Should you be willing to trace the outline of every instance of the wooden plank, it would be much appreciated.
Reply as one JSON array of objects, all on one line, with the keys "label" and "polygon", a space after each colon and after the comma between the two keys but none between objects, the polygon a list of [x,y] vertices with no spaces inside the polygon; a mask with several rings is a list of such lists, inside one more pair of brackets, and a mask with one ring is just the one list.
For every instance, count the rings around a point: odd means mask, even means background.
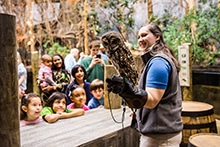
[{"label": "wooden plank", "polygon": [[136,131],[130,127],[126,127],[126,128],[113,133],[107,135],[97,139],[89,142],[85,144],[78,146],[81,147],[139,147],[139,144],[140,134]]},{"label": "wooden plank", "polygon": [[[39,147],[54,147],[59,146],[59,147],[63,146],[68,147],[79,146],[87,143],[107,136],[109,137],[109,134],[116,132],[123,129],[121,123],[115,123],[113,120],[109,109],[101,108],[97,108],[85,112],[83,116],[66,119],[59,120],[53,124],[49,124],[45,122],[40,123],[35,125],[24,126],[20,128],[21,135],[21,147],[28,147],[32,146]],[[131,114],[131,110],[126,106],[125,119],[123,124],[124,128],[130,127],[131,118],[129,115]],[[119,109],[112,109],[113,115],[117,121],[121,121],[122,117],[123,109],[121,108]]]}]

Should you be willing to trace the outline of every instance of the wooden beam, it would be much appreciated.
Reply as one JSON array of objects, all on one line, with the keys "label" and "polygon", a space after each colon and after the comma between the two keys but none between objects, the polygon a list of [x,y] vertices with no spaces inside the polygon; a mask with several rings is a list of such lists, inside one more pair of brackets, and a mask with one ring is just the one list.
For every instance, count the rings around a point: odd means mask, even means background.
[{"label": "wooden beam", "polygon": [[32,69],[31,67],[32,71],[32,75],[33,79],[32,77],[33,87],[33,92],[35,93],[39,93],[37,94],[41,93],[39,91],[38,85],[36,80],[38,76],[39,66],[39,53],[36,51],[32,52],[31,53],[31,57]]},{"label": "wooden beam", "polygon": [[19,147],[20,145],[20,133],[19,129],[18,100],[18,73],[16,43],[16,17],[12,15],[2,14],[0,14],[0,49],[0,70],[1,68],[0,77],[0,86],[1,84],[0,93],[1,93],[0,104],[0,144],[5,147]]}]

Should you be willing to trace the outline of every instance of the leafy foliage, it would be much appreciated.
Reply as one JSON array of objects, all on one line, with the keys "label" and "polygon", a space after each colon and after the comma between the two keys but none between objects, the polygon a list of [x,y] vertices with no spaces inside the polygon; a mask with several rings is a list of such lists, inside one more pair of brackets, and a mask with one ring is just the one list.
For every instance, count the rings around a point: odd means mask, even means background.
[{"label": "leafy foliage", "polygon": [[[164,38],[166,42],[174,51],[177,56],[177,54],[178,46],[184,43],[191,43],[191,46],[192,60],[194,64],[205,65],[203,66],[212,65],[216,60],[216,55],[220,53],[220,28],[219,13],[219,9],[215,6],[211,6],[211,8],[204,10],[198,10],[195,15],[192,10],[181,19],[174,18],[170,17],[171,16],[167,14],[163,16],[161,17],[163,18],[154,18],[152,21],[158,24],[162,27]],[[193,24],[196,28],[195,33],[192,32],[191,27]]]},{"label": "leafy foliage", "polygon": [[69,52],[68,48],[65,46],[61,46],[58,42],[54,42],[50,40],[49,40],[45,42],[43,46],[45,49],[47,54],[50,54],[48,55],[53,56],[55,54],[59,54],[63,57],[65,57]]},{"label": "leafy foliage", "polygon": [[[89,27],[90,31],[95,32],[99,35],[101,35],[105,32],[114,29],[118,29],[116,30],[122,33],[131,31],[134,25],[134,21],[133,17],[134,9],[133,4],[135,4],[137,0],[122,0],[118,1],[114,0],[110,0],[106,1],[107,0],[101,0],[100,3],[99,8],[101,12],[98,16],[97,10],[94,9],[90,10],[88,17]],[[108,16],[106,13],[104,12],[108,12]],[[102,20],[99,19],[102,18]]]}]

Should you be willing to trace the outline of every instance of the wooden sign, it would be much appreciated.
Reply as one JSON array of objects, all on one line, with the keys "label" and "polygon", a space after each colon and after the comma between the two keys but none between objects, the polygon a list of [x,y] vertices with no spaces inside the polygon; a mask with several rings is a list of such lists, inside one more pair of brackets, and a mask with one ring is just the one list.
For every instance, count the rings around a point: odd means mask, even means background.
[{"label": "wooden sign", "polygon": [[178,58],[181,65],[181,69],[179,75],[180,84],[181,86],[185,86],[189,87],[190,85],[190,65],[189,61],[190,63],[189,52],[189,45],[185,44],[187,45],[178,46]]}]

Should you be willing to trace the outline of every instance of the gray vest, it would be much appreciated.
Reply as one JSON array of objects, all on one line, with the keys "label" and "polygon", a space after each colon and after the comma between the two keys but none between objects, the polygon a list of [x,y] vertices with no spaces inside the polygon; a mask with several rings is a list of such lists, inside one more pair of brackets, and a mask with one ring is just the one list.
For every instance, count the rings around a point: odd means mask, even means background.
[{"label": "gray vest", "polygon": [[178,73],[174,63],[173,62],[167,55],[160,53],[153,57],[148,54],[150,53],[147,53],[142,56],[143,61],[147,64],[146,65],[144,69],[140,78],[139,85],[140,88],[145,89],[146,80],[147,73],[146,71],[149,63],[152,59],[159,56],[159,57],[163,58],[168,61],[172,68],[172,70],[169,76],[168,86],[161,100],[158,104],[154,109],[142,108],[137,110],[136,115],[137,117],[138,131],[142,133],[143,134],[156,134],[175,133],[180,132],[183,128],[182,120],[181,118],[182,104],[182,100],[181,89],[179,81]]}]

